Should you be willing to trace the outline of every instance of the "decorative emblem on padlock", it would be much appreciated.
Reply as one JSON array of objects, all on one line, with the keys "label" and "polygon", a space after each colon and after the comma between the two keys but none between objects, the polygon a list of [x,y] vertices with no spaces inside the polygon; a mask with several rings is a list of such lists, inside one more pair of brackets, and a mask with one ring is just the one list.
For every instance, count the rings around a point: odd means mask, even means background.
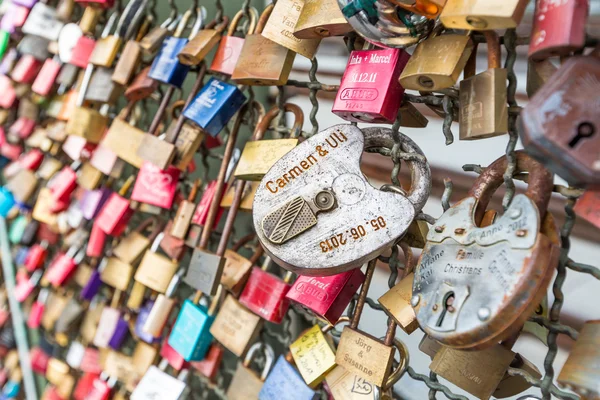
[{"label": "decorative emblem on padlock", "polygon": [[[286,269],[309,276],[326,276],[350,270],[379,255],[404,234],[428,198],[431,186],[430,168],[425,161],[407,161],[413,177],[411,188],[407,195],[379,190],[371,186],[360,170],[360,160],[363,149],[379,147],[393,148],[394,142],[391,129],[371,128],[361,130],[353,125],[336,125],[308,139],[281,158],[265,175],[256,193],[253,208],[254,225],[260,241],[269,256]],[[400,133],[402,151],[423,155],[417,144]]]},{"label": "decorative emblem on padlock", "polygon": [[415,271],[412,302],[420,327],[434,339],[447,346],[464,349],[481,349],[489,347],[515,333],[523,324],[542,300],[558,259],[558,237],[551,214],[546,212],[553,185],[552,175],[539,164],[522,152],[517,152],[517,170],[529,172],[529,185],[527,193],[516,195],[507,211],[492,225],[482,228],[478,227],[492,194],[502,184],[507,161],[503,156],[487,168],[474,184],[469,196],[453,206],[440,217],[427,236],[427,243]]}]

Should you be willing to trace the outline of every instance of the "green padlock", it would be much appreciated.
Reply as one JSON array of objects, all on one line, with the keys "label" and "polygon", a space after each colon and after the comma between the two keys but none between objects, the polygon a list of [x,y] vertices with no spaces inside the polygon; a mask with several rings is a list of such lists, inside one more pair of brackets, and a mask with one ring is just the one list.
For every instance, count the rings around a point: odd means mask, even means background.
[{"label": "green padlock", "polygon": [[10,226],[9,235],[9,239],[11,243],[15,245],[20,243],[24,233],[25,229],[28,224],[30,220],[27,216],[23,215],[18,215],[13,221]]},{"label": "green padlock", "polygon": [[5,53],[8,48],[9,43],[10,39],[10,33],[6,31],[2,30],[0,30],[0,59],[3,58]]}]

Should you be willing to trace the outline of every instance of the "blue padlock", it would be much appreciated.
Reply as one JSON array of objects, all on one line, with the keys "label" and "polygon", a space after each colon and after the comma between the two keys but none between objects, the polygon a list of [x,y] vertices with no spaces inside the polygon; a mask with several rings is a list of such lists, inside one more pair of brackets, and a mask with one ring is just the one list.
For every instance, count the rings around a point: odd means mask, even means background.
[{"label": "blue padlock", "polygon": [[236,86],[221,81],[215,78],[211,78],[194,99],[188,107],[183,112],[184,117],[192,121],[209,134],[214,137],[218,135],[229,121],[242,106],[245,102],[246,98],[242,92]]},{"label": "blue padlock", "polygon": [[317,394],[314,390],[307,386],[304,380],[297,370],[281,355],[278,359],[270,374],[268,376],[259,394],[259,400],[314,400],[318,398]]},{"label": "blue padlock", "polygon": [[195,36],[203,25],[205,9],[201,7],[201,11],[196,13],[196,21],[189,38],[183,38],[182,35],[190,19],[194,13],[191,9],[186,11],[178,25],[173,35],[164,39],[162,46],[155,58],[148,75],[150,78],[175,87],[180,88],[185,80],[190,69],[190,67],[179,62],[178,55],[190,40],[188,39]]},{"label": "blue padlock", "polygon": [[0,187],[0,216],[6,217],[16,202],[14,197],[12,193],[5,187]]},{"label": "blue padlock", "polygon": [[[209,311],[205,307],[196,304],[188,299],[183,304],[168,340],[168,344],[176,351],[187,361],[199,361],[203,360],[213,340],[210,328],[214,320],[215,303],[214,301]],[[215,298],[219,298],[218,294]]]},{"label": "blue padlock", "polygon": [[19,247],[16,252],[14,256],[15,265],[18,266],[22,266],[24,265],[30,250],[28,247]]}]

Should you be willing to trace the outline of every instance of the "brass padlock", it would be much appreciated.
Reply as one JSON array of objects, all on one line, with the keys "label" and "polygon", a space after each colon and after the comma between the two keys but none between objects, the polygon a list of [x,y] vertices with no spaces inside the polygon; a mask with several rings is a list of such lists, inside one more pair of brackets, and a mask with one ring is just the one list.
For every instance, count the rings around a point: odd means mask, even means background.
[{"label": "brass padlock", "polygon": [[527,81],[526,92],[529,97],[533,97],[540,87],[542,87],[552,76],[558,69],[549,59],[538,61],[528,59]]},{"label": "brass padlock", "polygon": [[210,329],[210,332],[216,340],[238,357],[243,357],[246,353],[252,343],[257,337],[262,325],[262,319],[258,316],[247,309],[242,305],[232,296],[228,295],[216,315],[216,317]]},{"label": "brass padlock", "polygon": [[38,183],[38,179],[34,173],[28,169],[22,169],[9,179],[6,184],[6,188],[11,192],[16,200],[22,203],[27,203],[37,188]]},{"label": "brass padlock", "polygon": [[[519,375],[512,375],[507,371],[499,384],[493,393],[493,397],[498,398],[505,398],[515,396],[529,389],[532,385],[523,377]],[[541,379],[541,374],[536,366],[519,354],[516,354],[515,358],[509,367],[514,368],[518,368],[528,374],[535,379]]]},{"label": "brass padlock", "polygon": [[400,84],[406,89],[426,91],[440,90],[452,87],[457,81],[460,74],[463,70],[473,50],[474,44],[469,36],[457,34],[450,34],[436,35],[437,31],[431,34],[429,38],[418,44],[416,48],[399,78]]},{"label": "brass padlock", "polygon": [[124,86],[128,85],[142,60],[142,48],[140,44],[140,40],[145,34],[150,26],[152,20],[151,16],[147,16],[138,31],[136,39],[127,41],[116,64],[111,78],[114,83]]},{"label": "brass padlock", "polygon": [[[238,366],[227,391],[227,398],[230,400],[241,400],[258,399],[262,387],[273,364],[275,356],[272,348],[267,344],[256,343],[249,351],[243,362],[238,363]],[[258,375],[250,369],[250,365],[254,356],[261,348],[264,348],[266,359],[262,373]]]},{"label": "brass padlock", "polygon": [[448,28],[454,29],[477,30],[491,30],[516,28],[519,24],[523,16],[529,0],[454,0],[448,2],[440,15],[441,22]]},{"label": "brass padlock", "polygon": [[354,30],[344,17],[338,5],[336,0],[305,0],[300,16],[299,16],[293,32],[295,37],[299,39],[318,39],[331,36],[342,36]]},{"label": "brass padlock", "polygon": [[191,66],[200,64],[206,56],[218,43],[223,32],[229,23],[229,19],[227,16],[223,16],[221,22],[213,21],[209,24],[190,40],[181,51],[178,56],[180,63]]},{"label": "brass padlock", "polygon": [[320,43],[321,38],[313,39],[300,39],[293,35],[302,11],[303,5],[303,1],[293,0],[284,0],[276,3],[266,24],[262,32],[264,37],[310,59],[314,58],[314,56]]},{"label": "brass padlock", "polygon": [[84,162],[77,176],[77,184],[81,187],[87,190],[93,190],[97,188],[100,182],[103,177],[103,173],[94,167],[88,162]]},{"label": "brass padlock", "polygon": [[[134,265],[138,263],[148,248],[158,235],[163,227],[163,224],[159,222],[156,218],[148,218],[132,231],[123,238],[112,251],[113,255],[120,259],[123,262],[127,264]],[[144,231],[151,229],[150,235],[146,235]]]},{"label": "brass padlock", "polygon": [[286,85],[296,53],[277,43],[270,40],[262,35],[263,29],[273,9],[273,5],[271,4],[265,8],[261,15],[255,33],[246,37],[240,56],[232,75],[232,80],[239,84],[252,85]]},{"label": "brass padlock", "polygon": [[176,214],[171,227],[171,235],[174,237],[182,240],[186,238],[192,219],[196,209],[196,197],[198,189],[201,184],[201,180],[196,180],[192,186],[187,200],[182,200],[178,206]]},{"label": "brass padlock", "polygon": [[104,258],[99,268],[101,271],[101,281],[105,284],[121,291],[127,291],[131,279],[133,275],[134,270],[133,266],[122,261],[116,257],[108,257]]},{"label": "brass padlock", "polygon": [[259,260],[263,253],[263,248],[259,245],[250,259],[245,258],[238,253],[239,249],[246,243],[246,240],[251,240],[253,236],[240,239],[232,248],[225,251],[225,263],[221,280],[221,284],[236,297],[241,293],[248,278],[253,265]]},{"label": "brass padlock", "polygon": [[103,112],[95,109],[84,107],[76,107],[73,114],[69,119],[65,129],[68,134],[85,138],[88,142],[96,144],[100,142],[106,131],[109,119],[105,112],[107,111],[105,107]]},{"label": "brass padlock", "polygon": [[148,32],[140,41],[140,46],[146,56],[154,55],[158,51],[164,40],[168,36],[174,31],[179,23],[182,16],[177,14],[177,13],[174,9],[168,19],[163,22],[160,26],[157,26]]},{"label": "brass padlock", "polygon": [[[254,196],[261,182],[253,182],[248,182],[246,183],[239,208],[242,211],[251,212],[253,204]],[[231,206],[234,198],[235,186],[236,185],[232,185],[226,193],[223,198],[221,202],[220,206],[225,209],[229,209]]]},{"label": "brass padlock", "polygon": [[[411,305],[412,291],[413,273],[409,273],[397,284],[380,298],[378,300],[386,313],[408,334],[414,332],[419,326],[413,309]],[[405,253],[405,269],[409,271],[414,268],[414,264],[412,260],[412,253],[407,258]]]},{"label": "brass padlock", "polygon": [[116,154],[121,159],[137,168],[141,168],[144,160],[137,155],[137,150],[142,142],[144,135],[143,131],[135,127],[135,120],[131,120],[127,122],[134,109],[135,103],[131,102],[127,106],[113,121],[101,143]]},{"label": "brass padlock", "polygon": [[507,84],[508,74],[506,69],[500,68],[501,58],[500,42],[497,34],[492,31],[484,31],[483,33],[487,41],[488,53],[488,70],[474,76],[475,68],[476,50],[472,53],[470,61],[465,69],[464,78],[460,83],[460,108],[459,123],[460,140],[475,140],[502,135],[508,132]]},{"label": "brass padlock", "polygon": [[163,293],[167,290],[169,284],[177,269],[178,265],[177,261],[166,257],[157,253],[158,247],[165,233],[159,233],[154,241],[151,248],[145,252],[144,256],[135,274],[134,279],[145,286],[150,288],[156,292]]}]

